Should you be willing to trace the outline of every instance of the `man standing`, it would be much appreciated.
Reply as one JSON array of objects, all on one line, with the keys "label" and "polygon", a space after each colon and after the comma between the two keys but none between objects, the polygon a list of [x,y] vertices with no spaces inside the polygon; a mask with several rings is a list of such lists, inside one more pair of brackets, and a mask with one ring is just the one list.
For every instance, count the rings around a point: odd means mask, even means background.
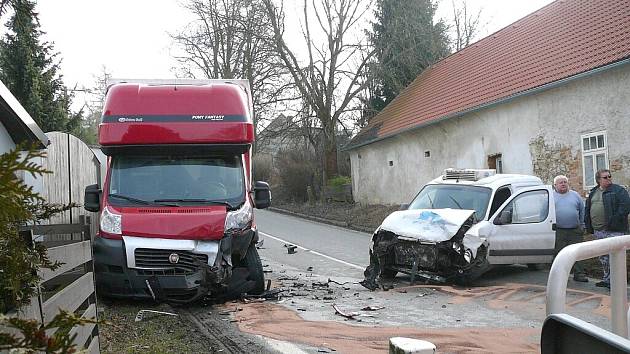
[{"label": "man standing", "polygon": [[[603,169],[596,172],[596,181],[598,185],[590,191],[586,202],[585,215],[585,220],[587,231],[594,234],[596,239],[601,239],[610,237],[623,235],[628,233],[628,215],[630,212],[630,198],[628,192],[622,187],[612,183],[612,176],[609,170]],[[596,286],[610,288],[610,281],[609,256],[605,255],[599,257],[604,273],[602,281],[596,283]]]},{"label": "man standing", "polygon": [[[553,179],[556,217],[556,233],[555,252],[556,254],[563,248],[569,245],[583,241],[584,209],[584,203],[580,195],[569,188],[568,179],[565,175],[558,175]],[[579,261],[574,264],[574,280],[580,282],[587,282],[588,280],[584,272],[583,265]]]}]

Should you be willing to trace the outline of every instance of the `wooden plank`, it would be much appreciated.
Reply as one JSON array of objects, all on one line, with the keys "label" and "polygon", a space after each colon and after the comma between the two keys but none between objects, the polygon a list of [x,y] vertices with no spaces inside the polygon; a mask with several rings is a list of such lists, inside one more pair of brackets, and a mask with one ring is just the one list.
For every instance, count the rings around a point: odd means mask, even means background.
[{"label": "wooden plank", "polygon": [[[99,178],[100,168],[100,164],[97,159],[95,161],[95,153],[82,141],[76,137],[69,135],[69,147],[70,164],[69,168],[70,174],[70,201],[79,204],[84,204],[84,191],[86,186],[97,183]],[[80,209],[74,209],[72,213],[72,223],[78,223],[80,215],[93,215],[81,207]]]},{"label": "wooden plank", "polygon": [[100,352],[100,348],[99,343],[98,336],[94,336],[90,344],[87,349],[87,353],[92,354],[99,354]]},{"label": "wooden plank", "polygon": [[30,300],[30,304],[21,308],[15,313],[9,313],[8,316],[16,316],[23,319],[34,319],[40,321],[42,320],[41,315],[40,305],[38,296],[33,296]]},{"label": "wooden plank", "polygon": [[48,250],[48,254],[49,258],[52,262],[59,261],[64,263],[61,267],[54,271],[47,269],[40,269],[40,276],[42,277],[42,281],[47,281],[61,274],[92,260],[91,246],[90,241],[83,241],[62,246],[50,248]]},{"label": "wooden plank", "polygon": [[[50,143],[47,148],[47,157],[44,161],[44,167],[49,171],[53,173],[43,175],[43,190],[42,196],[48,203],[67,204],[71,201],[68,193],[70,189],[68,149],[68,134],[60,132],[50,132],[46,134],[49,139]],[[51,217],[47,222],[51,224],[71,224],[70,211],[69,210]]]},{"label": "wooden plank", "polygon": [[[77,345],[78,348],[82,348],[86,347],[86,344],[92,344],[90,343],[86,343],[90,336],[96,324],[88,324],[81,326],[76,326],[71,329],[69,333],[70,337],[77,333],[77,336],[73,343]],[[96,316],[96,304],[91,304],[81,316],[83,318],[90,319],[94,319]]]},{"label": "wooden plank", "polygon": [[32,226],[33,233],[36,235],[50,235],[63,234],[82,233],[84,225],[78,224],[58,224],[40,225],[36,225]]},{"label": "wooden plank", "polygon": [[47,323],[53,319],[60,309],[73,312],[94,292],[93,273],[91,272],[85,274],[49,299],[43,304],[43,313],[44,321]]}]

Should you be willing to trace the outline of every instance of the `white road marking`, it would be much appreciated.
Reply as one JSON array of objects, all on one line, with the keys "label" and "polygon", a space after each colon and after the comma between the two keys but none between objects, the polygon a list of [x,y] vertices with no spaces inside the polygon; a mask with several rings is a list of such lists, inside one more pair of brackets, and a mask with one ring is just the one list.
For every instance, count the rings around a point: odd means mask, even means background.
[{"label": "white road marking", "polygon": [[297,246],[297,248],[328,259],[360,270],[364,270],[365,267],[350,263],[322,253],[312,250],[306,248],[296,244],[293,242],[287,241],[282,239],[260,231],[257,232],[262,235],[278,241],[283,243],[290,244]]}]

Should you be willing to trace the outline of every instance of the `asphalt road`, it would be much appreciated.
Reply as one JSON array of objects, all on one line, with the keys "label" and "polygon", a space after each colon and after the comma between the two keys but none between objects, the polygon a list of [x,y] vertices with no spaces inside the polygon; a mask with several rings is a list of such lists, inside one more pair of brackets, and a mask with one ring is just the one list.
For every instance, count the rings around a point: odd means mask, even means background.
[{"label": "asphalt road", "polygon": [[[268,258],[287,266],[305,270],[311,267],[313,272],[324,275],[362,278],[364,269],[369,264],[368,253],[371,234],[360,232],[310,221],[265,210],[256,210],[256,221],[259,233],[264,238],[264,255]],[[295,254],[289,254],[286,245],[297,245]]]}]

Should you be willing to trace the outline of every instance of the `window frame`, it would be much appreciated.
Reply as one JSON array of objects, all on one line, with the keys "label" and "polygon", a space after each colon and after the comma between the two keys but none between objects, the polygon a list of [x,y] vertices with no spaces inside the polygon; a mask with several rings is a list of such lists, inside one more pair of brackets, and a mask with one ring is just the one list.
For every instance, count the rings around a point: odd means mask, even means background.
[{"label": "window frame", "polygon": [[[518,225],[535,224],[539,224],[545,222],[549,217],[549,211],[550,195],[548,189],[535,189],[526,191],[516,194],[504,208],[497,215],[499,216],[507,210],[509,209],[511,213],[511,219],[509,223],[506,223],[506,225]],[[514,222],[514,208],[515,202],[524,197],[530,197],[531,194],[544,194],[546,197],[546,211],[543,218],[532,221],[526,221]],[[544,210],[540,205],[538,210]]]},{"label": "window frame", "polygon": [[[595,174],[598,170],[597,165],[597,156],[604,154],[604,169],[609,169],[608,149],[607,130],[594,132],[580,135],[580,147],[582,158],[582,165],[583,189],[588,190],[596,186]],[[592,165],[590,166],[593,170],[593,180],[594,184],[587,184],[587,172],[586,159],[590,156],[592,160]],[[598,145],[598,146],[594,148],[585,149],[584,140],[593,138],[594,136]],[[603,136],[603,147],[599,147],[597,140],[597,136]]]}]

